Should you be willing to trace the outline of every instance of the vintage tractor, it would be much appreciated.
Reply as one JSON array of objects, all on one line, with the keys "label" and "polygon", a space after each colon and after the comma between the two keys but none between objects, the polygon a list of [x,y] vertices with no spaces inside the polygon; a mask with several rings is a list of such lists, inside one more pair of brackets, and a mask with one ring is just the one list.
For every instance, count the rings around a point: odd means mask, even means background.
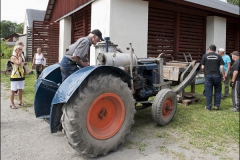
[{"label": "vintage tractor", "polygon": [[[34,107],[36,117],[47,120],[50,125],[51,134],[62,130],[70,145],[84,156],[93,157],[100,155],[106,155],[108,152],[117,150],[118,146],[125,142],[125,136],[130,133],[131,126],[134,124],[134,115],[136,110],[140,110],[148,107],[152,107],[152,117],[157,124],[164,126],[171,122],[177,108],[177,94],[181,92],[195,77],[198,71],[199,63],[193,64],[184,62],[182,68],[178,69],[179,74],[171,75],[171,70],[167,69],[165,74],[164,67],[169,68],[164,58],[137,58],[130,44],[129,53],[122,53],[120,49],[115,45],[106,39],[106,41],[99,43],[95,46],[97,55],[97,65],[85,67],[69,76],[63,83],[62,80],[59,63],[46,67],[35,84],[35,94]],[[178,79],[184,74],[181,84]],[[155,96],[154,100],[150,102],[149,98]],[[174,90],[171,89],[172,85],[176,85]],[[169,75],[167,79],[164,75]]]}]

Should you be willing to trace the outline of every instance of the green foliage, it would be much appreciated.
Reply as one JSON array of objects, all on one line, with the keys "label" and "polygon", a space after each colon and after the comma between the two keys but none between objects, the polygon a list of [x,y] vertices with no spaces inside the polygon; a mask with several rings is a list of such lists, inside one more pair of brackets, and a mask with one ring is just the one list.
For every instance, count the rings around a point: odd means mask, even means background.
[{"label": "green foliage", "polygon": [[0,22],[1,24],[1,38],[3,38],[8,37],[8,36],[13,34],[14,33],[23,33],[23,23],[18,24],[14,22],[3,20]]},{"label": "green foliage", "polygon": [[16,28],[16,33],[23,33],[23,31],[24,23],[21,23],[17,25]]},{"label": "green foliage", "polygon": [[228,3],[235,5],[240,6],[239,0],[227,0]]},{"label": "green foliage", "polygon": [[14,47],[10,47],[7,45],[6,45],[4,41],[1,41],[1,45],[0,52],[2,54],[4,54],[3,58],[11,58],[9,57],[13,54],[12,53]]}]

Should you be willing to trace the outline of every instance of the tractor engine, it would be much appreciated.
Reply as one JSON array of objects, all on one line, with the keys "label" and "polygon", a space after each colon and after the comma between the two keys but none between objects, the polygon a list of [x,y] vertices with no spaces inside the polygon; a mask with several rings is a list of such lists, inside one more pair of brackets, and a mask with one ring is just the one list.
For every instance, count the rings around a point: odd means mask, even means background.
[{"label": "tractor engine", "polygon": [[[154,95],[158,92],[157,88],[154,88],[153,84],[157,84],[159,83],[157,63],[139,63],[136,55],[132,53],[132,73],[133,82],[134,96],[137,101],[146,100],[150,97]],[[117,49],[117,45],[114,44],[109,41],[108,40],[108,45],[106,45],[106,41],[98,43],[95,47],[97,55],[97,60],[96,64],[99,65],[114,66],[120,68],[126,72],[130,75],[131,75],[131,60],[130,56],[131,54],[127,53],[123,53],[120,49]],[[108,47],[108,49],[105,48]]]}]

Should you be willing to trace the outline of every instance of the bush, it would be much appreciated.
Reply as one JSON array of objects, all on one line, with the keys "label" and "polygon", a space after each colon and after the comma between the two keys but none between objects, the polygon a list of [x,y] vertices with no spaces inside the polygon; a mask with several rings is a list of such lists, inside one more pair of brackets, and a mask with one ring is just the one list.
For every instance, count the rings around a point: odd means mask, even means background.
[{"label": "bush", "polygon": [[15,47],[10,47],[7,45],[6,45],[4,41],[1,41],[1,46],[0,50],[1,56],[1,58],[3,54],[3,58],[8,58],[6,59],[10,58],[11,54],[12,55],[13,48]]}]

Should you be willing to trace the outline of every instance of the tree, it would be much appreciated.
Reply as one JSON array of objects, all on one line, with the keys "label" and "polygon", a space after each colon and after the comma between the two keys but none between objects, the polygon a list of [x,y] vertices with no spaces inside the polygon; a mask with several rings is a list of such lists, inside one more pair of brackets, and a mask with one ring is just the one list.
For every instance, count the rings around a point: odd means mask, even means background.
[{"label": "tree", "polygon": [[23,31],[24,23],[21,23],[17,25],[16,28],[16,32],[19,33],[23,33]]},{"label": "tree", "polygon": [[239,0],[227,0],[228,3],[235,5],[240,6]]},{"label": "tree", "polygon": [[18,33],[23,33],[23,23],[18,24],[14,22],[4,20],[0,22],[1,24],[1,38],[3,38],[7,37],[12,34],[17,32]]}]

